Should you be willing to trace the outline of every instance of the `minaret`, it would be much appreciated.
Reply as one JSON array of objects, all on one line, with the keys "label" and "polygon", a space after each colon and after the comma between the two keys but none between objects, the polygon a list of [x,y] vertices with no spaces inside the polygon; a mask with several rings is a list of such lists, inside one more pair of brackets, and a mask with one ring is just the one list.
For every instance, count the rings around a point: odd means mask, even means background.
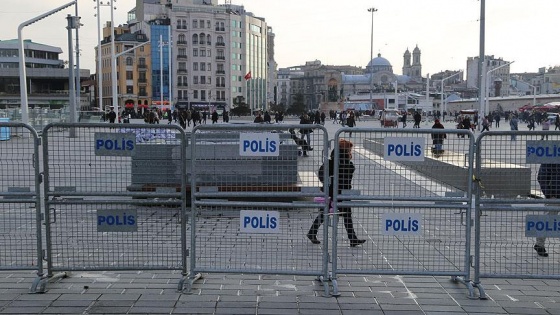
[{"label": "minaret", "polygon": [[422,76],[422,68],[420,60],[421,56],[421,52],[417,45],[413,51],[412,56],[413,54],[413,59],[412,63],[410,76],[413,78],[421,78]]},{"label": "minaret", "polygon": [[408,47],[403,56],[404,60],[404,64],[402,70],[403,75],[409,76],[410,75],[411,67],[411,54],[409,50],[408,51]]}]

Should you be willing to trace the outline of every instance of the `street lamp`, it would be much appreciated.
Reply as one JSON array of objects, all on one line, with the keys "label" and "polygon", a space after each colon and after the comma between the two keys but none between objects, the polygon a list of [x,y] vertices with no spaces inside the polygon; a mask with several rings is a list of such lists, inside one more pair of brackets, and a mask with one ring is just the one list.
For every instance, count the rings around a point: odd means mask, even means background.
[{"label": "street lamp", "polygon": [[532,85],[528,83],[525,83],[529,86],[533,88],[533,107],[536,106],[536,86]]},{"label": "street lamp", "polygon": [[77,0],[75,0],[62,6],[41,15],[25,22],[24,22],[18,26],[19,60],[20,91],[21,103],[22,121],[25,125],[29,123],[28,108],[27,85],[26,65],[25,58],[25,49],[22,32],[24,27],[28,26],[45,18],[58,12],[71,6],[76,4]]},{"label": "street lamp", "polygon": [[95,15],[97,18],[97,31],[98,39],[97,60],[98,64],[97,70],[98,92],[97,96],[98,98],[98,103],[99,111],[104,111],[103,106],[103,89],[102,60],[101,36],[101,25],[100,6],[111,6],[109,2],[104,3],[98,0],[93,0],[97,2],[96,8],[98,13]]},{"label": "street lamp", "polygon": [[[489,108],[489,89],[490,83],[486,81],[484,92],[485,94],[486,104],[480,111],[482,115],[482,117],[484,117],[488,114],[486,112]],[[510,65],[511,64],[515,62],[513,61],[506,63],[490,70],[486,72],[486,76],[485,80],[488,81],[489,78],[491,73],[497,70]]]},{"label": "street lamp", "polygon": [[373,19],[374,13],[378,11],[378,9],[377,9],[373,7],[367,9],[369,13],[370,11],[371,13],[371,30],[370,51],[370,107],[371,105],[373,110],[373,105],[373,94],[372,96],[373,90],[373,64],[371,63],[373,59]]},{"label": "street lamp", "polygon": [[[443,112],[447,112],[446,103],[444,99],[444,81],[454,77],[464,72],[461,69],[460,71],[450,76],[446,77],[441,80],[441,103]],[[442,113],[444,117],[445,117],[445,114]]]}]

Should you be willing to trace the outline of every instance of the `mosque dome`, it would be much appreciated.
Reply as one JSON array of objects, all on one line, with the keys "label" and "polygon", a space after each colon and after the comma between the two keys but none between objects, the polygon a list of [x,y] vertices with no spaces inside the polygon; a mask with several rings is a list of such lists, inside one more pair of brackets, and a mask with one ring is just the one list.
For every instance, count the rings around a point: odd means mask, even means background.
[{"label": "mosque dome", "polygon": [[381,57],[381,54],[377,54],[379,55],[375,58],[373,58],[367,66],[367,68],[376,67],[390,67],[392,66],[390,62],[385,58]]}]

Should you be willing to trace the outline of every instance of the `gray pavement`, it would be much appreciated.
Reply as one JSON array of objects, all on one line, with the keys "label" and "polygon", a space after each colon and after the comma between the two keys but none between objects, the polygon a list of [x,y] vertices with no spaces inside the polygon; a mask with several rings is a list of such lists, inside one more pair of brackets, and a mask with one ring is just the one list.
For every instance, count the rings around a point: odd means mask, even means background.
[{"label": "gray pavement", "polygon": [[[69,277],[53,279],[47,286],[48,292],[41,294],[28,294],[30,286],[36,276],[33,271],[0,271],[0,314],[443,314],[560,314],[560,282],[556,280],[522,279],[483,279],[487,300],[469,299],[464,285],[453,281],[450,277],[377,275],[339,275],[337,280],[340,297],[323,297],[324,290],[322,284],[311,276],[204,273],[202,279],[194,283],[190,295],[176,290],[182,275],[177,271],[77,271],[69,273]],[[340,125],[328,121],[325,125],[331,139]],[[360,121],[357,127],[379,127],[378,121]],[[500,130],[510,130],[507,122],[502,121]],[[455,123],[445,122],[446,128],[455,129]],[[423,122],[421,128],[431,128],[431,122]],[[298,121],[287,119],[288,123]],[[521,129],[526,126],[520,122]],[[410,122],[407,129],[413,127]]]}]

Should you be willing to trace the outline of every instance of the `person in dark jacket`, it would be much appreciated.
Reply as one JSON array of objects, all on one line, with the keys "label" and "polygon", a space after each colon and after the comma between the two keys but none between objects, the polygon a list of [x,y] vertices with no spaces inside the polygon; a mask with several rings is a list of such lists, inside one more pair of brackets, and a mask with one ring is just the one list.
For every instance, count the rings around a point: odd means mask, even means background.
[{"label": "person in dark jacket", "polygon": [[[352,180],[355,169],[355,167],[352,161],[352,142],[340,138],[339,144],[340,156],[339,155],[338,182],[338,192],[339,194],[344,190],[352,189]],[[366,240],[360,239],[357,236],[353,226],[353,222],[351,214],[351,208],[347,207],[337,208],[343,219],[345,228],[346,228],[351,248],[362,244],[366,242]],[[317,235],[319,228],[324,221],[324,217],[323,208],[321,208],[310,229],[307,236],[313,244],[320,244],[320,242],[317,238]],[[327,182],[328,186],[330,199],[333,200],[334,165],[334,150],[333,148],[329,162],[329,177]],[[327,179],[323,177],[323,181],[327,180]]]},{"label": "person in dark jacket", "polygon": [[[560,198],[560,164],[541,164],[537,176],[537,180],[546,199],[556,199]],[[536,244],[534,245],[534,249],[538,255],[544,257],[548,257],[548,254],[545,248],[546,237],[536,237]],[[554,211],[551,211],[547,214],[552,215],[557,215],[558,213]]]},{"label": "person in dark jacket", "polygon": [[[433,143],[432,153],[437,154],[442,154],[444,153],[443,146],[444,139],[446,138],[446,134],[442,133],[432,133],[431,136]],[[444,129],[444,127],[438,119],[436,119],[434,124],[431,129]]]}]

